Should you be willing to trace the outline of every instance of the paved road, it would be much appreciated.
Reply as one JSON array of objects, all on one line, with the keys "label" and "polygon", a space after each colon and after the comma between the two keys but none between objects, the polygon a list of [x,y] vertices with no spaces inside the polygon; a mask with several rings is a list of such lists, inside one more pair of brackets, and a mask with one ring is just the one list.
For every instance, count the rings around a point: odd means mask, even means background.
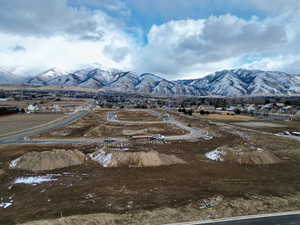
[{"label": "paved road", "polygon": [[149,112],[155,115],[160,117],[163,118],[163,121],[144,122],[144,121],[123,121],[118,120],[118,117],[116,112],[108,112],[107,115],[107,120],[111,122],[114,122],[124,124],[156,124],[167,123],[175,125],[189,132],[189,133],[184,135],[168,136],[165,137],[166,140],[185,140],[202,138],[208,140],[212,139],[212,137],[208,136],[208,132],[204,130],[197,128],[190,127],[183,123],[176,120],[168,114],[163,114],[159,112],[153,111],[146,111]]},{"label": "paved road", "polygon": [[71,123],[88,114],[90,112],[88,111],[80,111],[73,114],[72,114],[67,118],[63,120],[56,123],[50,125],[46,127],[42,127],[37,129],[26,131],[20,133],[12,136],[0,138],[0,144],[6,144],[25,143],[39,143],[44,142],[46,141],[38,140],[27,140],[26,136],[27,137],[31,137],[30,136],[42,133],[49,131],[53,129],[57,129],[65,126]]},{"label": "paved road", "polygon": [[[0,138],[0,144],[5,144],[28,143],[35,144],[39,143],[52,144],[67,144],[90,143],[101,143],[105,142],[105,138],[99,138],[89,139],[85,138],[75,139],[30,139],[26,137],[28,137],[63,127],[71,123],[88,114],[90,111],[80,111],[63,120],[49,126],[23,132],[16,135],[11,136],[3,138]],[[170,136],[165,137],[166,140],[173,140],[196,139],[201,138],[209,140],[213,137],[208,136],[207,132],[198,128],[193,128],[186,125],[176,120],[168,115],[169,114],[164,115],[158,112],[151,111],[150,112],[160,116],[165,120],[161,121],[151,122],[146,122],[146,123],[150,124],[165,123],[170,123],[188,131],[189,133],[184,135]],[[107,120],[113,122],[125,124],[145,124],[145,122],[131,121],[119,121],[116,112],[107,112]],[[125,138],[111,138],[116,142],[124,142],[129,140]]]},{"label": "paved road", "polygon": [[210,221],[204,222],[206,221],[200,222],[191,222],[185,223],[171,224],[174,225],[299,225],[300,223],[300,216],[299,211],[297,214],[291,213],[292,214],[287,213],[287,215],[276,215],[275,213],[275,216],[269,215],[263,216],[265,215],[259,216],[251,216],[248,218],[240,218],[224,219],[224,221],[219,220],[217,221]]},{"label": "paved road", "polygon": [[[201,118],[203,120],[209,121],[212,124],[222,127],[226,127],[230,129],[237,130],[242,130],[256,133],[261,134],[263,134],[277,136],[292,139],[299,141],[300,141],[300,136],[284,135],[271,133],[269,132],[252,129],[235,125],[227,123],[218,122],[214,122],[210,120],[205,118]],[[185,115],[177,112],[178,111],[169,110],[169,112],[174,113],[181,116],[193,119],[201,119],[199,118],[201,117]],[[300,223],[298,224],[300,225]]]}]

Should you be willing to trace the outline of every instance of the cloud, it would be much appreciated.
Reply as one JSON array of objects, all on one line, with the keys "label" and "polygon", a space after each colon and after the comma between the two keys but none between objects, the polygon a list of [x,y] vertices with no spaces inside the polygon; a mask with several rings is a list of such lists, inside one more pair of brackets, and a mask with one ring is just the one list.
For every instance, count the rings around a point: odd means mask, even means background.
[{"label": "cloud", "polygon": [[0,0],[1,5],[0,10],[0,31],[7,33],[26,36],[40,36],[49,37],[57,35],[69,35],[73,37],[83,38],[92,37],[92,39],[101,39],[103,31],[103,27],[101,27],[104,23],[109,24],[109,23],[114,24],[113,20],[100,11],[91,10],[83,7],[77,8],[69,6],[66,0],[53,0],[49,1],[31,0],[24,1],[14,0],[4,1],[6,0]]},{"label": "cloud", "polygon": [[173,74],[180,74],[190,70],[190,68],[200,67],[209,64],[223,63],[226,61],[231,61],[235,58],[243,55],[248,54],[273,50],[285,44],[287,39],[285,30],[281,26],[270,24],[265,24],[255,19],[255,18],[248,21],[231,15],[225,15],[217,17],[213,16],[206,19],[194,20],[184,20],[172,21],[158,26],[154,25],[151,29],[148,35],[148,44],[141,50],[138,65],[139,69],[153,72]]},{"label": "cloud", "polygon": [[12,50],[12,51],[17,52],[25,52],[26,50],[26,48],[25,47],[20,45],[16,45]]},{"label": "cloud", "polygon": [[[21,74],[34,74],[53,67],[60,67],[67,70],[73,69],[83,65],[97,63],[105,67],[114,67],[125,70],[130,69],[139,72],[150,72],[157,73],[171,79],[182,78],[195,78],[217,70],[241,67],[260,69],[291,71],[295,72],[300,70],[300,1],[296,0],[289,0],[289,5],[283,0],[250,0],[246,2],[242,0],[192,0],[186,1],[174,0],[171,5],[169,0],[55,0],[48,1],[33,0],[0,0],[0,67],[9,68]],[[147,42],[143,39],[147,35]],[[212,13],[219,16],[211,16]]]},{"label": "cloud", "polygon": [[0,67],[10,69],[22,75],[32,75],[48,69],[54,67],[70,70],[80,67],[82,65],[98,63],[104,67],[128,68],[131,64],[131,56],[128,52],[135,52],[136,44],[133,39],[125,30],[123,24],[99,9],[89,9],[81,7],[75,7],[68,5],[66,0],[54,0],[48,1],[32,0],[22,1],[16,0],[4,1],[0,0],[1,5],[0,10]]}]

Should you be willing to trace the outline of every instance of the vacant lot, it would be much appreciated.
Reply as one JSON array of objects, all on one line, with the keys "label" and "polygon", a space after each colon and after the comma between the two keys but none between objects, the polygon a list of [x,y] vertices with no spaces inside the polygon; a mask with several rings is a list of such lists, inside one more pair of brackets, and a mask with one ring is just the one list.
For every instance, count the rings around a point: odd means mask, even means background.
[{"label": "vacant lot", "polygon": [[[10,201],[10,196],[13,200],[13,205],[4,210],[0,208],[1,214],[0,223],[7,224],[13,224],[34,219],[53,218],[72,215],[103,212],[108,213],[118,213],[133,212],[137,210],[150,210],[163,207],[175,208],[193,204],[196,207],[200,207],[202,200],[218,195],[222,196],[228,200],[238,198],[248,199],[250,195],[269,196],[282,196],[296,193],[300,191],[300,185],[298,177],[300,172],[300,160],[289,158],[290,154],[280,150],[278,156],[283,160],[281,164],[267,165],[240,165],[235,163],[210,161],[205,157],[206,153],[222,145],[237,146],[245,144],[245,140],[237,135],[225,134],[210,141],[202,140],[195,142],[182,141],[170,142],[166,144],[134,143],[128,143],[129,152],[145,151],[146,152],[154,150],[166,154],[172,154],[186,161],[189,164],[152,168],[104,168],[93,162],[87,162],[83,165],[38,174],[27,172],[11,170],[7,168],[8,162],[27,152],[34,151],[43,151],[57,149],[77,149],[85,153],[90,153],[102,147],[96,144],[68,145],[20,145],[0,146],[0,164],[6,174],[0,178],[0,191],[3,201]],[[35,185],[25,184],[13,184],[16,178],[52,174],[56,180]],[[300,149],[297,149],[293,141],[286,140],[295,154],[300,154]],[[271,151],[277,154],[278,149],[275,145]]]},{"label": "vacant lot", "polygon": [[204,115],[200,115],[199,113],[195,113],[193,114],[202,118],[211,119],[221,120],[230,121],[246,121],[255,120],[255,118],[253,117],[241,115],[228,115],[214,114]]},{"label": "vacant lot", "polygon": [[118,112],[118,118],[119,120],[130,121],[139,121],[139,122],[143,121],[150,122],[157,121],[161,121],[163,120],[159,117],[154,115],[149,112],[144,111],[130,110],[122,110]]},{"label": "vacant lot", "polygon": [[[293,196],[300,192],[299,174],[300,170],[300,153],[299,142],[280,137],[232,128],[229,123],[216,123],[209,120],[202,120],[198,118],[185,117],[174,113],[176,119],[192,126],[208,130],[215,137],[211,140],[171,141],[166,144],[142,143],[113,143],[111,148],[121,145],[126,146],[128,152],[144,152],[155,151],[166,154],[171,154],[187,162],[187,164],[149,168],[104,168],[92,161],[86,161],[83,165],[61,169],[49,172],[35,173],[8,169],[8,163],[27,152],[36,151],[51,151],[55,149],[78,150],[86,154],[103,148],[102,144],[28,145],[0,145],[0,170],[6,171],[4,175],[0,176],[0,185],[1,201],[13,204],[5,209],[0,208],[0,224],[15,224],[36,219],[57,218],[64,216],[93,213],[110,213],[131,215],[142,210],[147,210],[136,223],[127,223],[121,220],[114,224],[150,224],[142,222],[152,217],[166,219],[153,224],[159,224],[179,221],[184,218],[174,217],[180,212],[188,215],[191,211],[195,217],[207,210],[212,214],[204,218],[218,216],[233,216],[242,214],[299,209],[299,196],[295,199],[285,200],[285,196]],[[257,151],[261,148],[275,155],[280,159],[280,163],[269,165],[242,165],[233,162],[213,161],[206,158],[205,154],[225,144],[229,148],[238,148],[248,151]],[[99,110],[68,126],[76,129],[83,134],[93,127],[112,126],[120,126],[120,132],[124,131],[124,127],[106,121],[106,110]],[[14,184],[17,178],[44,175],[51,175],[55,180],[34,185],[26,184]],[[206,200],[216,196],[222,196],[220,206],[211,206]],[[156,216],[153,212],[163,212],[164,215]],[[167,207],[170,210],[159,210]],[[91,127],[85,129],[86,124]],[[245,203],[250,200],[255,202]]]},{"label": "vacant lot", "polygon": [[[84,137],[89,138],[114,137],[125,137],[137,135],[153,135],[157,134],[166,135],[180,135],[188,132],[174,125],[165,123],[143,124],[121,124],[117,122],[107,122],[107,113],[113,110],[103,109],[91,113],[75,122],[65,127],[58,129],[50,131],[46,133],[34,136],[34,138],[80,138]],[[131,119],[133,120],[133,118],[129,116],[132,112],[130,111],[123,112],[119,112],[124,120]],[[143,116],[146,118],[148,115],[153,117],[155,119],[159,119],[154,116],[150,115],[143,111],[138,111],[134,113],[137,115]],[[138,117],[135,119],[139,121]]]},{"label": "vacant lot", "polygon": [[0,132],[0,136],[3,136],[7,134],[12,132],[16,132],[34,127],[39,126],[52,121],[63,117],[65,115],[56,113],[54,114],[50,114],[46,113],[44,114],[17,114],[6,116],[4,116],[0,117],[0,125],[1,127]]},{"label": "vacant lot", "polygon": [[255,128],[258,127],[262,127],[275,128],[279,128],[286,127],[286,126],[279,124],[271,122],[241,122],[239,123],[234,123],[237,125],[249,127]]}]

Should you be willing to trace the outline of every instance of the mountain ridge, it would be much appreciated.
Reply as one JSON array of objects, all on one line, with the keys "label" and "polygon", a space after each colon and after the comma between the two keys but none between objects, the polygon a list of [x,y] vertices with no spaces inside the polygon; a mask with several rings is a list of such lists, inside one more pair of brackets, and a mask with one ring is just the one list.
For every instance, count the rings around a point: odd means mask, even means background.
[{"label": "mountain ridge", "polygon": [[[260,95],[285,95],[300,94],[300,76],[295,74],[289,74],[284,72],[240,69],[226,70],[218,71],[214,73],[198,79],[188,79],[171,81],[151,73],[147,73],[137,74],[136,72],[116,70],[117,69],[105,70],[90,67],[92,68],[79,69],[72,72],[67,72],[54,68],[48,70],[30,78],[22,80],[25,83],[46,86],[66,86],[85,87],[97,89],[113,89],[133,92],[140,92],[160,96],[201,96],[214,95],[227,96]],[[10,76],[17,77],[6,71],[0,70],[0,83],[15,82],[14,79],[8,79]]]}]

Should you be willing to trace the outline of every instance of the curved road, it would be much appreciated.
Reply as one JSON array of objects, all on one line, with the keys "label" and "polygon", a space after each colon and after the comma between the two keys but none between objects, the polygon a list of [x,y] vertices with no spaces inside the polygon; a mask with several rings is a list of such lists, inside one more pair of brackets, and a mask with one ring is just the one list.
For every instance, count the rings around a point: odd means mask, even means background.
[{"label": "curved road", "polygon": [[[75,121],[88,114],[91,111],[80,111],[73,114],[69,117],[63,120],[49,126],[36,129],[32,130],[25,131],[15,135],[2,138],[0,138],[0,144],[5,144],[28,143],[35,144],[39,143],[58,144],[67,144],[90,143],[100,143],[104,142],[106,138],[96,138],[90,139],[86,138],[74,139],[30,139],[26,137],[28,137],[63,127]],[[206,131],[196,128],[190,127],[174,119],[167,114],[163,115],[164,114],[158,112],[150,111],[150,113],[157,115],[163,118],[163,121],[150,122],[146,122],[151,124],[164,123],[170,123],[175,125],[183,129],[188,131],[189,133],[184,135],[170,136],[166,136],[164,140],[174,140],[195,139],[202,138],[208,140],[212,139]],[[145,124],[145,122],[131,121],[121,121],[117,119],[117,112],[107,112],[107,121],[125,124]],[[124,142],[129,140],[125,138],[111,138],[115,142]]]},{"label": "curved road", "polygon": [[108,112],[107,115],[107,121],[124,124],[152,124],[169,123],[181,128],[189,132],[189,133],[184,135],[168,136],[165,137],[165,140],[180,140],[195,139],[202,138],[208,140],[212,139],[212,137],[208,135],[208,132],[204,130],[198,128],[190,127],[183,123],[176,120],[168,114],[163,114],[159,112],[153,111],[146,111],[153,114],[162,118],[163,118],[163,121],[146,122],[134,121],[123,121],[118,120],[117,113],[115,112]]},{"label": "curved road", "polygon": [[46,127],[42,127],[37,129],[25,131],[22,132],[11,136],[0,138],[0,144],[6,144],[25,143],[39,143],[44,141],[32,140],[27,140],[27,137],[38,134],[46,132],[51,130],[60,128],[65,126],[77,120],[86,115],[91,111],[85,111],[80,111],[73,114],[67,118],[63,120],[56,123],[50,125]]}]

